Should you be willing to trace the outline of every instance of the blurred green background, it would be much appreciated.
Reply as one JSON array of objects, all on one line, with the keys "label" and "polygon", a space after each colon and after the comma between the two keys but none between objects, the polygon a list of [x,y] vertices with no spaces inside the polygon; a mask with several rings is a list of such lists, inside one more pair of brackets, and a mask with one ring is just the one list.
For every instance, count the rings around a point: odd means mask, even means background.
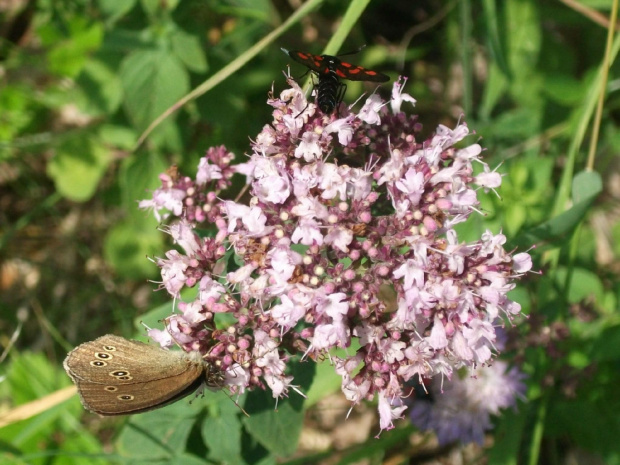
[{"label": "blurred green background", "polygon": [[[76,398],[47,408],[41,414],[0,427],[1,463],[253,463],[425,463],[458,455],[464,463],[620,463],[620,310],[620,196],[619,67],[615,61],[620,40],[606,41],[613,0],[454,0],[290,1],[278,0],[111,0],[89,1],[16,0],[0,3],[0,340],[3,352],[0,415],[71,384],[61,365],[67,351],[77,344],[111,332],[129,337],[142,333],[139,321],[155,322],[173,306],[165,292],[157,292],[158,269],[147,257],[160,256],[170,247],[152,215],[136,208],[159,184],[158,175],[174,164],[191,177],[207,147],[223,144],[244,162],[250,141],[272,118],[266,100],[272,86],[276,94],[286,87],[283,71],[291,64],[293,77],[307,71],[280,51],[280,47],[334,54],[368,46],[348,61],[389,74],[409,76],[405,90],[417,99],[416,111],[427,137],[439,122],[453,128],[463,118],[480,137],[488,164],[504,174],[500,195],[489,194],[461,239],[475,239],[485,228],[506,233],[511,247],[527,250],[532,244],[535,268],[543,274],[527,276],[512,294],[530,316],[513,326],[507,358],[528,374],[528,402],[499,419],[485,447],[434,447],[430,435],[417,433],[405,422],[378,438],[373,406],[346,421],[347,403],[321,408],[336,412],[339,420],[331,426],[322,424],[313,410],[339,387],[319,365],[306,415],[297,404],[277,414],[244,418],[228,398],[214,395],[129,419],[101,419],[83,411]],[[190,92],[196,93],[152,131],[137,148],[138,139],[156,118]],[[349,82],[345,101],[349,103],[376,86]],[[329,442],[350,424],[364,433]],[[601,94],[600,132],[592,131]],[[607,49],[610,76],[603,73]],[[389,97],[389,84],[378,90]]]}]

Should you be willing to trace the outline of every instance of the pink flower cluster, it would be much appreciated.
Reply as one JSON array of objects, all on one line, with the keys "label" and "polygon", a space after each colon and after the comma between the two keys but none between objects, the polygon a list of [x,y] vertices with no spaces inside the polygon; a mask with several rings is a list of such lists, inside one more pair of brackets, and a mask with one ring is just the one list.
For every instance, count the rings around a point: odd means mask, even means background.
[{"label": "pink flower cluster", "polygon": [[[325,115],[307,101],[300,87],[289,77],[289,88],[267,102],[273,107],[273,122],[265,126],[252,144],[252,151],[246,163],[231,165],[233,155],[223,147],[210,149],[199,165],[196,178],[161,175],[162,187],[140,206],[179,218],[166,228],[182,251],[172,250],[156,261],[162,273],[162,286],[177,300],[183,288],[197,288],[194,301],[178,303],[179,313],[167,318],[166,331],[153,330],[149,333],[164,346],[177,342],[186,350],[197,350],[224,374],[231,389],[240,392],[249,387],[270,387],[275,397],[286,395],[294,380],[285,373],[289,354],[301,351],[305,358],[329,358],[342,379],[342,392],[353,404],[378,397],[381,429],[390,429],[406,408],[402,400],[410,391],[404,384],[417,377],[450,379],[455,369],[487,365],[494,357],[495,325],[520,313],[520,306],[506,297],[518,277],[532,268],[528,253],[512,254],[504,250],[505,236],[486,231],[477,242],[460,243],[453,225],[465,221],[478,205],[477,193],[499,187],[502,178],[480,159],[481,146],[461,142],[471,133],[464,123],[452,130],[442,125],[427,140],[418,140],[421,127],[416,118],[401,111],[402,102],[414,104],[416,100],[403,92],[404,81],[395,82],[389,103],[372,94],[357,114],[342,104],[335,114]],[[235,172],[246,176],[251,196],[247,204],[219,198]],[[234,322],[225,329],[216,329],[216,314],[232,314]],[[333,348],[350,349],[351,355],[339,358],[330,353]],[[212,229],[212,234],[198,236],[196,227]]]}]

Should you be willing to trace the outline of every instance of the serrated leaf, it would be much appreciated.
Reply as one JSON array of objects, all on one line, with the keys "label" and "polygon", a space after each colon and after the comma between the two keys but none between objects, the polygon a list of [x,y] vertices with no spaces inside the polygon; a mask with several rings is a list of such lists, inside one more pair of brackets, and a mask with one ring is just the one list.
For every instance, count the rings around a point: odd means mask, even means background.
[{"label": "serrated leaf", "polygon": [[74,201],[81,202],[90,199],[94,193],[112,158],[109,150],[99,143],[90,135],[83,135],[63,142],[58,148],[56,154],[47,166],[47,173],[54,181],[57,190],[64,196]]},{"label": "serrated leaf", "polygon": [[125,92],[125,106],[128,113],[138,130],[143,130],[157,117],[189,91],[189,78],[185,69],[174,55],[164,50],[139,50],[128,55],[121,65],[121,78]]}]

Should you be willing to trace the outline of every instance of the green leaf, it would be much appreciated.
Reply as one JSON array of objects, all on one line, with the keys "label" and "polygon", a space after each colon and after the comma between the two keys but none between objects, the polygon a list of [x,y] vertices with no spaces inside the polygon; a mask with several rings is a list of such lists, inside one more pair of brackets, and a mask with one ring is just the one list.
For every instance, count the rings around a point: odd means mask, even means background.
[{"label": "green leaf", "polygon": [[138,209],[138,201],[152,198],[152,192],[156,189],[161,187],[161,182],[158,176],[162,173],[169,167],[162,155],[155,151],[150,151],[147,153],[140,152],[137,156],[126,158],[121,164],[119,176],[119,183],[121,190],[122,201],[125,208],[129,211],[138,215],[143,218],[147,215],[154,218],[153,212]]},{"label": "green leaf", "polygon": [[554,244],[567,238],[581,222],[589,210],[591,205],[603,187],[600,181],[600,174],[588,172],[590,173],[580,173],[575,177],[573,187],[573,195],[576,202],[570,209],[532,229],[512,242],[509,247],[517,245],[528,246],[533,243],[542,242],[546,242],[553,246]]},{"label": "green leaf", "polygon": [[506,91],[507,87],[507,80],[505,75],[495,63],[489,63],[488,76],[484,87],[482,101],[480,107],[480,112],[482,120],[488,120],[494,109]]},{"label": "green leaf", "polygon": [[143,324],[149,328],[162,329],[163,325],[162,323],[165,318],[171,316],[172,310],[172,302],[167,302],[152,309],[146,313],[138,316],[134,319],[134,326],[138,331],[136,339],[146,343],[149,339],[143,329]]},{"label": "green leaf", "polygon": [[343,465],[356,464],[369,458],[375,458],[371,463],[385,463],[383,460],[389,450],[392,450],[400,445],[405,444],[415,431],[415,427],[410,424],[405,424],[404,426],[395,428],[388,431],[383,431],[379,437],[368,441],[357,447],[353,447],[348,452],[344,453],[342,458],[338,461],[338,465]]},{"label": "green leaf", "polygon": [[68,23],[70,38],[61,42],[54,43],[55,47],[47,55],[50,71],[55,74],[73,77],[77,76],[80,72],[90,53],[100,47],[103,37],[104,30],[102,23],[96,23],[90,24],[88,19],[75,16]]},{"label": "green leaf", "polygon": [[92,137],[92,134],[83,134],[78,137],[72,138],[65,141],[58,147],[56,154],[47,166],[47,174],[52,178],[59,193],[73,201],[82,202],[90,199],[96,190],[99,182],[103,176],[112,158],[109,150]]},{"label": "green leaf", "polygon": [[139,0],[143,10],[146,12],[147,16],[156,17],[162,14],[160,13],[166,11],[170,12],[174,10],[178,4],[180,0],[173,0],[162,2],[159,0]]},{"label": "green leaf", "polygon": [[491,55],[494,58],[490,62],[500,70],[503,75],[509,75],[510,73],[502,45],[501,41],[500,32],[502,28],[500,17],[496,3],[492,0],[483,0],[481,4],[484,15],[486,30],[486,35],[489,48]]},{"label": "green leaf", "polygon": [[98,6],[103,15],[107,17],[107,22],[114,22],[122,17],[127,13],[134,7],[138,0],[126,0],[122,1],[114,0],[98,0]]},{"label": "green leaf", "polygon": [[162,234],[156,229],[156,222],[153,217],[150,227],[146,221],[138,223],[132,222],[120,222],[106,235],[104,246],[104,255],[107,262],[111,264],[119,275],[136,279],[155,276],[158,271],[157,267],[146,258],[149,256],[153,256],[161,252],[164,246]]},{"label": "green leaf", "polygon": [[[511,91],[520,101],[532,101],[538,98],[532,87],[532,79],[540,76],[535,71],[542,43],[541,24],[537,3],[532,1],[512,0],[505,0],[504,5],[506,26],[505,30],[508,62],[513,79]],[[540,87],[541,82],[537,82],[536,88]]]},{"label": "green leaf", "polygon": [[[527,416],[522,411],[518,412],[511,410],[504,410],[499,419],[499,424],[494,435],[494,443],[488,454],[489,463],[500,465],[516,465],[518,457],[520,443],[522,438]],[[520,410],[527,410],[528,406],[521,406]]]},{"label": "green leaf", "polygon": [[[291,390],[289,397],[278,400],[277,410],[275,409],[276,401],[269,391],[256,392],[249,396],[244,406],[250,417],[243,420],[248,433],[261,443],[267,450],[279,457],[284,457],[292,454],[296,449],[303,422],[304,415],[303,408],[305,399],[295,392]],[[312,381],[315,369],[315,364],[311,362],[293,364],[294,383],[300,387],[302,391],[307,390]]]},{"label": "green leaf", "polygon": [[188,454],[181,454],[180,456],[176,456],[166,463],[170,465],[212,465],[212,462],[202,459],[194,455]]},{"label": "green leaf", "polygon": [[342,379],[335,371],[333,365],[327,360],[316,363],[316,373],[311,386],[307,393],[306,407],[310,407],[330,394],[338,391],[341,387]]},{"label": "green leaf", "polygon": [[537,132],[541,125],[543,107],[534,108],[530,107],[523,107],[512,110],[502,112],[502,114],[496,118],[493,127],[495,137],[502,138],[508,138],[512,137],[517,138],[525,137]]},{"label": "green leaf", "polygon": [[611,244],[613,248],[614,253],[616,257],[620,256],[620,222],[616,222],[613,226],[611,230]]},{"label": "green leaf", "polygon": [[81,106],[81,110],[93,116],[106,115],[114,113],[119,107],[122,101],[123,95],[121,83],[116,72],[106,66],[103,62],[95,60],[88,60],[85,65],[84,68],[77,81],[85,96]]},{"label": "green leaf", "polygon": [[123,429],[117,441],[118,451],[123,456],[141,460],[168,460],[181,455],[185,452],[186,444],[200,409],[186,400],[182,400],[173,404],[157,410],[132,416]]},{"label": "green leaf", "polygon": [[[566,298],[569,303],[578,303],[584,300],[591,298],[596,302],[600,301],[603,297],[604,291],[603,285],[599,276],[590,270],[578,267],[571,269],[571,278],[570,285],[566,291]],[[567,277],[568,269],[564,267],[559,267],[556,271],[554,278],[556,281],[559,289],[563,289]]]},{"label": "green leaf", "polygon": [[527,209],[525,205],[514,202],[509,205],[506,205],[505,213],[506,221],[505,226],[508,230],[508,233],[512,235],[518,231],[522,227],[525,222],[527,218]]},{"label": "green leaf", "polygon": [[103,124],[99,127],[99,131],[98,133],[102,143],[107,144],[122,149],[128,150],[135,144],[136,136],[135,132],[130,128],[125,126],[110,124]]},{"label": "green leaf", "polygon": [[[291,15],[280,26],[275,29],[217,72],[208,79],[178,101],[175,105],[182,106],[204,94],[233,74],[286,31],[320,5],[325,0],[308,0]],[[160,123],[166,119],[162,114],[162,117],[152,124],[154,125],[143,133],[138,140],[138,145],[142,143]]]},{"label": "green leaf", "polygon": [[[75,431],[70,431],[64,437],[61,450],[52,452],[52,446],[47,451],[56,458],[56,461],[52,462],[46,457],[37,457],[40,461],[41,465],[48,463],[57,463],[65,465],[83,465],[86,459],[89,465],[108,465],[114,461],[115,456],[110,456],[103,451],[103,447],[99,438],[90,433],[81,425],[76,425]],[[38,462],[25,456],[29,465],[37,463]],[[58,435],[58,429],[54,429],[52,435]],[[80,404],[81,415],[84,411]],[[37,446],[41,451],[41,442]],[[36,456],[38,455],[35,451],[32,455]],[[38,448],[32,448],[33,451]]]},{"label": "green leaf", "polygon": [[[12,85],[5,82],[0,89],[0,107],[2,110],[2,124],[0,124],[0,142],[8,142],[13,139],[31,123],[33,116],[30,106],[32,102],[30,92],[28,88],[19,84]],[[0,161],[4,158],[0,156]]]},{"label": "green leaf", "polygon": [[620,429],[620,417],[618,413],[620,406],[617,399],[602,399],[598,400],[583,398],[572,401],[564,401],[558,400],[551,404],[550,411],[546,424],[547,434],[562,437],[586,449],[603,454],[611,452],[618,453],[618,437],[617,433]]},{"label": "green leaf", "polygon": [[134,124],[139,130],[143,130],[158,116],[171,106],[189,90],[189,78],[185,69],[175,56],[164,50],[137,50],[128,55],[121,65],[121,78],[125,92],[125,103],[126,109]]},{"label": "green leaf", "polygon": [[551,74],[544,77],[544,94],[549,96],[550,100],[554,101],[561,105],[568,106],[573,106],[581,102],[584,97],[584,87],[583,82],[563,74]]},{"label": "green leaf", "polygon": [[[74,451],[79,454],[64,456],[61,462],[70,465],[83,463],[81,456],[85,454],[100,454],[102,450],[101,445],[97,439],[76,422],[76,417],[85,413],[76,395],[70,400],[50,407],[41,413],[28,419],[11,424],[0,429],[0,463],[14,463],[41,464],[50,463],[49,458],[40,452],[57,449],[60,440],[64,451]],[[14,352],[6,373],[6,380],[1,384],[2,400],[7,407],[10,403],[15,406],[39,399],[63,387],[70,385],[70,380],[60,366],[54,365],[43,355],[26,352],[21,354]],[[104,465],[110,462],[93,458],[89,463]]]},{"label": "green leaf", "polygon": [[171,36],[171,44],[174,54],[184,63],[186,67],[193,71],[201,73],[205,73],[208,69],[205,52],[202,45],[197,37],[186,33],[182,30],[178,29]]},{"label": "green leaf", "polygon": [[[204,420],[201,426],[201,431],[202,437],[209,450],[209,459],[219,463],[243,463],[241,452],[241,423],[239,419],[239,410],[235,404],[229,399],[225,399],[225,401],[218,404],[219,411],[211,414]],[[216,409],[211,409],[212,412]]]},{"label": "green leaf", "polygon": [[608,361],[620,361],[620,326],[617,325],[606,329],[593,342],[590,354],[592,359],[599,362]]},{"label": "green leaf", "polygon": [[587,171],[583,171],[576,174],[573,180],[572,191],[572,196],[575,203],[585,202],[590,203],[594,202],[599,193],[602,192],[603,184],[600,174],[596,172]]}]

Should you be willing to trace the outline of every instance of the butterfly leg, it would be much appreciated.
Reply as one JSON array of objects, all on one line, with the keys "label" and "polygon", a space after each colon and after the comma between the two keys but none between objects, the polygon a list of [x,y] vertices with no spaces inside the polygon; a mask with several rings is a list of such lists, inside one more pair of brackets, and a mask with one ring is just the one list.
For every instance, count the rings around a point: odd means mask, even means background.
[{"label": "butterfly leg", "polygon": [[345,83],[339,82],[339,86],[337,91],[336,100],[336,106],[337,116],[339,116],[339,108],[344,98],[346,92],[347,86]]}]

